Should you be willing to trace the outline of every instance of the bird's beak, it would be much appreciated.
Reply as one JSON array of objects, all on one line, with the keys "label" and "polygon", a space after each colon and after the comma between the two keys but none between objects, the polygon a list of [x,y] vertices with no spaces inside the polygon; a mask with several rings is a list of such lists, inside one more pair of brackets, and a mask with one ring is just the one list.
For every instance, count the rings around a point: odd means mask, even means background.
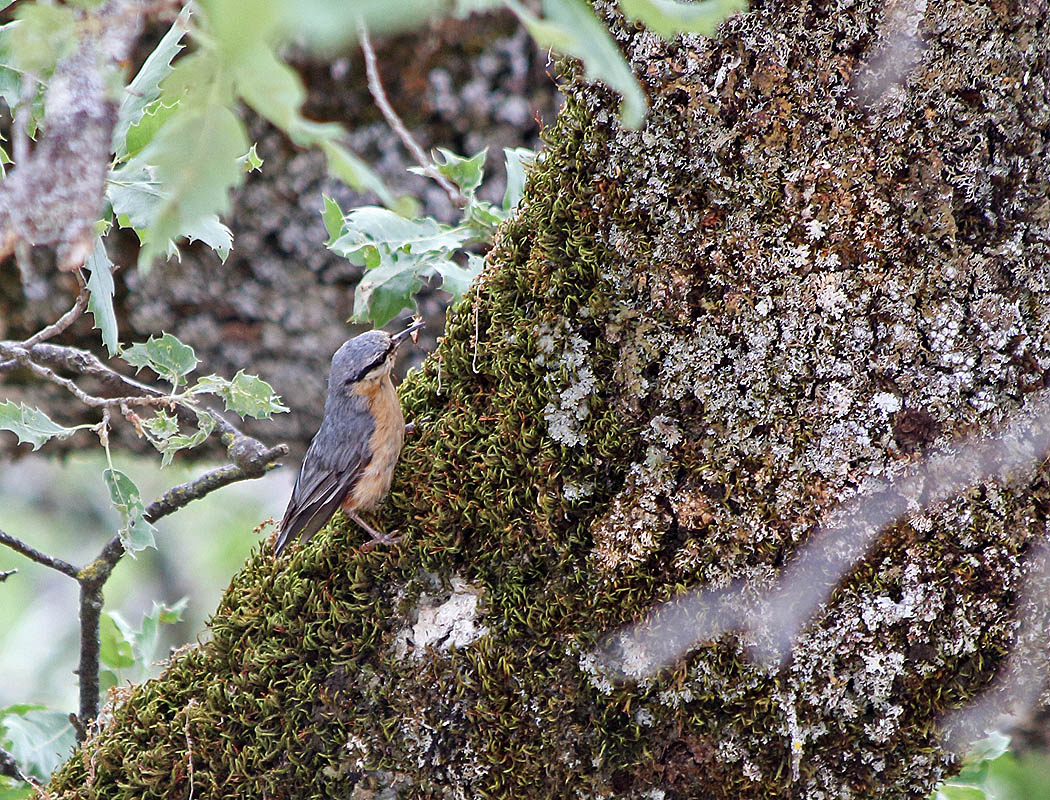
[{"label": "bird's beak", "polygon": [[419,329],[425,325],[425,320],[421,320],[414,323],[407,328],[391,336],[391,340],[395,345],[399,345],[405,337]]}]

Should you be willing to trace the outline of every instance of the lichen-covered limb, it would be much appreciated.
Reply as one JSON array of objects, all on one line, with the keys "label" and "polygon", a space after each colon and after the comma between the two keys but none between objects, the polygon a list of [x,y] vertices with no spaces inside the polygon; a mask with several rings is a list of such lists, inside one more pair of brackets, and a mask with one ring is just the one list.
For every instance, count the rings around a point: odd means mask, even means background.
[{"label": "lichen-covered limb", "polygon": [[[611,23],[651,95],[652,111],[643,131],[625,132],[616,122],[614,97],[575,82],[517,217],[503,229],[488,272],[449,321],[446,339],[401,389],[407,418],[429,417],[406,445],[382,523],[405,537],[393,551],[363,552],[357,527],[340,522],[278,563],[261,549],[232,581],[211,625],[211,640],[174,661],[163,677],[134,690],[101,733],[51,781],[55,797],[128,797],[188,794],[190,766],[197,798],[397,795],[407,797],[923,798],[952,765],[936,733],[941,715],[982,695],[1014,641],[1014,604],[1031,541],[1045,538],[1050,487],[1043,464],[1009,481],[977,486],[897,520],[847,576],[801,634],[785,663],[767,666],[750,659],[744,635],[698,642],[683,660],[637,682],[613,683],[594,655],[603,636],[688,588],[747,580],[755,614],[780,567],[842,503],[876,491],[922,456],[994,429],[1045,384],[1050,361],[1050,165],[1047,160],[1050,42],[1040,4],[929,3],[912,11],[865,0],[849,6],[773,3],[729,21],[718,39],[672,43]],[[902,37],[914,39],[910,71],[895,75],[878,59]]]},{"label": "lichen-covered limb", "polygon": [[[21,244],[59,244],[59,266],[71,270],[82,266],[90,251],[94,224],[99,217],[117,107],[111,91],[111,76],[128,58],[140,32],[147,4],[138,0],[110,0],[85,14],[83,33],[74,52],[59,63],[49,83],[44,102],[43,134],[31,153],[17,152],[17,165],[0,184],[0,260]],[[24,138],[24,129],[16,125],[15,137]]]}]

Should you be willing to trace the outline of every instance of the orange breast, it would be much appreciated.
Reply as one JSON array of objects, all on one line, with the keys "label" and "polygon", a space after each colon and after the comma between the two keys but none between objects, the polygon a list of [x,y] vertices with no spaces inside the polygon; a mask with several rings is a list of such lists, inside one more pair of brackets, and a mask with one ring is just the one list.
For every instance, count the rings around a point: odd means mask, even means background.
[{"label": "orange breast", "polygon": [[359,393],[368,397],[375,419],[375,429],[371,438],[370,447],[372,458],[355,485],[343,500],[342,506],[349,510],[368,510],[374,508],[388,493],[394,469],[404,442],[404,419],[395,388],[387,374],[382,379],[361,387]]}]

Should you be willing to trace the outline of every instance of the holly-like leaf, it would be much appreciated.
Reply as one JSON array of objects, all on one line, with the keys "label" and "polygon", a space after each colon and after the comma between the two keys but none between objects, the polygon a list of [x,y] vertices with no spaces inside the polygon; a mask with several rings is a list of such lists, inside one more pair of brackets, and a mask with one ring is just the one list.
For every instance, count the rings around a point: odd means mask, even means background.
[{"label": "holly-like leaf", "polygon": [[167,440],[177,433],[179,429],[176,417],[162,410],[158,410],[153,417],[142,422],[143,427],[149,431],[153,436],[160,440]]},{"label": "holly-like leaf", "polygon": [[45,782],[50,774],[69,757],[76,743],[76,735],[66,713],[37,708],[26,710],[22,713],[7,713],[0,720],[3,743],[23,770]]},{"label": "holly-like leaf", "polygon": [[144,343],[137,343],[121,351],[121,358],[131,365],[139,369],[148,367],[176,387],[185,382],[185,376],[196,368],[198,361],[192,347],[184,344],[170,333],[165,333],[159,338],[152,337]]},{"label": "holly-like leaf", "polygon": [[675,0],[620,0],[620,6],[626,16],[632,20],[639,20],[652,30],[665,39],[671,39],[679,33],[698,33],[710,37],[716,32],[717,26],[734,12],[747,10],[747,0],[702,0],[698,2],[679,2]]},{"label": "holly-like leaf", "polygon": [[430,218],[412,220],[383,208],[364,206],[347,213],[340,237],[329,248],[358,264],[377,267],[380,263],[401,260],[407,262],[436,254],[444,257],[470,240],[472,233],[464,228],[445,226]]},{"label": "holly-like leaf", "polygon": [[[440,158],[433,158],[433,165],[441,174],[457,186],[464,195],[470,196],[481,185],[484,175],[484,164],[487,154],[487,148],[471,157],[463,157],[443,147],[436,148]],[[421,167],[409,167],[410,172],[425,176],[427,171]]]},{"label": "holly-like leaf", "polygon": [[247,374],[242,369],[230,380],[217,375],[211,375],[200,378],[191,393],[213,393],[223,398],[227,410],[232,411],[243,417],[268,418],[275,413],[282,413],[290,410],[282,404],[269,384],[256,376]]},{"label": "holly-like leaf", "polygon": [[125,140],[125,156],[133,156],[139,153],[154,137],[160,128],[178,109],[178,102],[167,104],[160,100],[156,100],[144,109],[139,120],[128,128]]},{"label": "holly-like leaf", "polygon": [[112,274],[113,265],[109,259],[102,240],[100,236],[95,241],[94,248],[85,265],[91,274],[86,287],[90,292],[88,307],[94,318],[94,327],[100,330],[103,343],[111,357],[119,351],[117,324],[113,305],[114,285]]},{"label": "holly-like leaf", "polygon": [[133,648],[136,662],[141,666],[144,675],[148,674],[156,659],[156,652],[160,637],[160,626],[166,624],[173,624],[182,620],[182,614],[188,603],[188,598],[184,597],[172,606],[154,602],[151,611],[144,615],[142,626],[134,637]]},{"label": "holly-like leaf", "polygon": [[[148,269],[155,257],[166,252],[168,239],[175,239],[214,214],[224,212],[228,205],[230,189],[242,181],[244,173],[237,159],[249,148],[244,125],[228,106],[215,102],[201,105],[184,98],[175,114],[162,126],[148,146],[128,164],[130,169],[152,164],[157,179],[163,188],[162,197],[148,226],[150,235],[140,248],[139,269]],[[187,70],[191,75],[180,75],[180,80],[186,81],[200,70],[200,61],[191,64]],[[186,59],[178,63],[171,77],[175,78]]]},{"label": "holly-like leaf", "polygon": [[583,63],[586,77],[591,80],[601,80],[622,96],[621,116],[624,126],[636,129],[642,125],[647,107],[646,98],[609,31],[595,16],[593,9],[583,0],[543,0],[544,19],[538,18],[517,0],[507,0],[508,7],[516,14],[539,45],[579,59]]},{"label": "holly-like leaf", "polygon": [[51,420],[46,414],[38,409],[10,401],[0,401],[0,430],[7,430],[15,433],[20,443],[31,443],[34,451],[53,437],[66,438],[84,426],[69,428],[59,425]]},{"label": "holly-like leaf", "polygon": [[103,473],[103,477],[109,490],[112,503],[121,516],[122,524],[119,533],[123,545],[128,552],[133,553],[155,546],[156,528],[144,518],[145,507],[138,489],[134,482],[123,472],[113,469],[106,469]]},{"label": "holly-like leaf", "polygon": [[127,137],[130,127],[141,120],[146,109],[160,97],[160,84],[172,71],[171,62],[184,46],[181,42],[188,29],[191,8],[187,5],[179,14],[171,27],[147,58],[133,80],[129,83],[122,99],[117,121],[113,131],[112,146],[118,157],[123,158],[128,155]]},{"label": "holly-like leaf", "polygon": [[197,412],[197,420],[198,426],[197,430],[190,434],[180,433],[175,434],[166,439],[160,448],[162,455],[162,467],[168,466],[171,462],[175,453],[184,449],[192,449],[205,441],[214,429],[215,421],[211,415],[203,412]]}]

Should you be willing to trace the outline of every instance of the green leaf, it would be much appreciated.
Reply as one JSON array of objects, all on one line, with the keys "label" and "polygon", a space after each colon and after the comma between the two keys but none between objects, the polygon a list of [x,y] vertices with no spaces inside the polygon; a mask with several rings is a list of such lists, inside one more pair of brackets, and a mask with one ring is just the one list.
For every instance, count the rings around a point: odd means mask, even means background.
[{"label": "green leaf", "polygon": [[412,267],[394,263],[366,271],[355,290],[354,317],[360,321],[370,320],[375,327],[382,327],[404,309],[411,306],[413,295],[422,288],[422,280]]},{"label": "green leaf", "polygon": [[75,732],[66,713],[32,708],[21,713],[10,713],[0,718],[0,728],[3,732],[3,743],[24,771],[42,780],[46,780],[54,770],[70,756],[76,742]]},{"label": "green leaf", "polygon": [[714,35],[718,25],[735,12],[747,10],[747,0],[707,0],[686,3],[675,0],[620,0],[620,6],[626,16],[633,21],[638,20],[665,39],[671,39],[679,33],[697,33],[707,36]]},{"label": "green leaf", "polygon": [[315,48],[326,50],[343,45],[356,39],[358,19],[363,19],[372,34],[377,35],[415,27],[430,17],[447,13],[447,0],[413,0],[409,2],[390,2],[386,0],[356,0],[352,2],[334,2],[330,0],[299,0],[284,5],[286,16],[283,26],[297,38],[302,37]]},{"label": "green leaf", "polygon": [[[152,167],[135,162],[110,172],[107,183],[106,194],[118,222],[123,228],[132,227],[143,244],[151,240],[150,229],[168,195],[161,182],[155,179]],[[232,233],[214,213],[201,217],[184,220],[174,238],[186,238],[192,241],[201,241],[216,251],[221,260],[225,261],[232,247]],[[170,238],[168,242],[172,252],[178,252]]]},{"label": "green leaf", "polygon": [[17,404],[12,401],[0,401],[0,430],[7,430],[15,433],[20,443],[31,443],[34,451],[53,437],[66,438],[84,426],[69,428],[59,425],[51,420],[44,412],[21,403]]},{"label": "green leaf", "polygon": [[176,387],[184,383],[184,377],[195,369],[198,362],[193,348],[182,343],[174,335],[164,332],[160,338],[151,337],[144,343],[134,344],[121,352],[121,358],[138,369],[148,367]]},{"label": "green leaf", "polygon": [[[171,61],[183,47],[182,41],[188,29],[191,10],[188,4],[175,19],[168,31],[142,64],[142,67],[125,90],[117,116],[117,125],[113,127],[112,149],[122,159],[128,155],[129,149],[127,141],[129,128],[141,121],[147,107],[155,103],[161,96],[161,82],[171,74]],[[160,105],[165,108],[173,108],[175,103]],[[144,144],[152,139],[152,132]],[[154,112],[154,117],[161,117],[159,113]]]},{"label": "green leaf", "polygon": [[949,783],[945,783],[940,786],[936,792],[935,796],[935,800],[987,800],[987,796],[984,790],[979,788]]},{"label": "green leaf", "polygon": [[[147,270],[154,257],[165,252],[167,243],[217,213],[222,213],[228,206],[229,190],[244,179],[238,159],[249,147],[243,124],[226,105],[213,102],[201,107],[184,102],[144,150],[129,165],[153,164],[157,178],[164,188],[163,197],[151,221],[149,237],[140,251],[139,267]],[[178,74],[179,62],[172,76]]]},{"label": "green leaf", "polygon": [[519,18],[539,45],[579,59],[583,64],[586,77],[591,80],[601,80],[622,96],[621,116],[624,125],[633,129],[640,127],[644,119],[647,106],[645,95],[607,29],[595,16],[591,7],[583,0],[543,0],[545,19],[538,18],[516,0],[506,0],[506,4]]},{"label": "green leaf", "polygon": [[36,795],[36,790],[31,784],[27,784],[10,777],[4,776],[0,776],[0,800],[30,800]]},{"label": "green leaf", "polygon": [[282,413],[290,410],[282,404],[270,385],[256,376],[247,374],[242,369],[234,377],[232,381],[217,375],[210,375],[200,379],[191,391],[192,394],[205,393],[215,394],[223,398],[227,410],[235,412],[242,417],[269,418],[274,413]]},{"label": "green leaf", "polygon": [[115,669],[127,668],[133,666],[135,662],[132,649],[132,643],[116,620],[116,614],[108,612],[100,617],[100,658],[101,662]]},{"label": "green leaf", "polygon": [[411,220],[386,209],[365,205],[346,214],[342,235],[329,248],[357,264],[367,264],[371,258],[373,264],[412,255],[417,259],[422,255],[433,254],[446,255],[470,240],[471,233],[464,229],[442,225],[430,218]]},{"label": "green leaf", "polygon": [[102,475],[110,493],[111,502],[120,514],[122,519],[122,525],[119,533],[122,543],[127,551],[132,554],[145,549],[155,547],[156,528],[144,518],[145,507],[138,489],[134,482],[123,472],[113,469],[105,469]]},{"label": "green leaf", "polygon": [[134,645],[135,660],[140,667],[144,676],[148,675],[156,658],[157,647],[160,637],[160,626],[164,624],[173,624],[182,620],[182,614],[188,603],[188,598],[184,597],[172,606],[158,603],[154,600],[151,612],[144,615],[142,626],[133,639]]},{"label": "green leaf", "polygon": [[454,302],[460,299],[480,272],[484,262],[482,258],[472,254],[468,254],[473,258],[468,258],[468,266],[465,268],[452,261],[448,261],[435,265],[434,269],[442,278],[441,288],[451,294]]},{"label": "green leaf", "polygon": [[178,433],[179,428],[177,418],[162,410],[158,410],[153,417],[147,420],[143,421],[142,425],[147,430],[156,438],[163,441],[169,439],[173,436]]},{"label": "green leaf", "polygon": [[113,267],[101,238],[97,238],[92,252],[85,264],[91,275],[86,286],[90,292],[88,307],[94,318],[94,327],[100,330],[103,343],[111,357],[119,351],[117,324],[113,305],[114,285],[112,274]]},{"label": "green leaf", "polygon": [[257,154],[257,145],[253,143],[246,154],[240,158],[238,160],[245,172],[260,171],[265,161]]},{"label": "green leaf", "polygon": [[326,245],[330,247],[340,235],[344,219],[344,215],[337,202],[332,197],[322,194],[323,201],[322,218],[329,236]]},{"label": "green leaf", "polygon": [[233,238],[232,231],[214,214],[210,214],[203,217],[187,221],[178,233],[179,237],[184,237],[191,242],[196,241],[201,241],[215,251],[223,264],[227,258],[232,248]]},{"label": "green leaf", "polygon": [[154,137],[163,124],[178,110],[179,103],[164,104],[160,99],[145,108],[139,120],[128,128],[126,134],[123,156],[133,156],[139,153]]},{"label": "green leaf", "polygon": [[146,510],[138,486],[119,469],[107,469],[102,472],[102,478],[109,490],[109,499],[121,515],[121,542],[129,553],[134,553],[156,545],[153,537],[157,530],[143,517]]},{"label": "green leaf", "polygon": [[535,161],[536,153],[528,148],[504,148],[507,179],[507,185],[503,200],[503,209],[508,212],[514,211],[523,195],[526,178],[526,169]]},{"label": "green leaf", "polygon": [[168,466],[172,461],[174,454],[184,449],[192,449],[205,441],[214,429],[215,419],[209,414],[197,411],[197,417],[198,429],[191,434],[178,433],[168,437],[159,448],[162,454],[162,467]]},{"label": "green leaf", "polygon": [[[442,147],[435,148],[441,158],[434,158],[433,163],[435,168],[445,177],[457,186],[464,195],[471,196],[482,182],[484,174],[484,164],[487,154],[487,148],[469,158],[457,155],[452,151]],[[425,176],[427,171],[421,167],[410,167],[408,171]]]}]

